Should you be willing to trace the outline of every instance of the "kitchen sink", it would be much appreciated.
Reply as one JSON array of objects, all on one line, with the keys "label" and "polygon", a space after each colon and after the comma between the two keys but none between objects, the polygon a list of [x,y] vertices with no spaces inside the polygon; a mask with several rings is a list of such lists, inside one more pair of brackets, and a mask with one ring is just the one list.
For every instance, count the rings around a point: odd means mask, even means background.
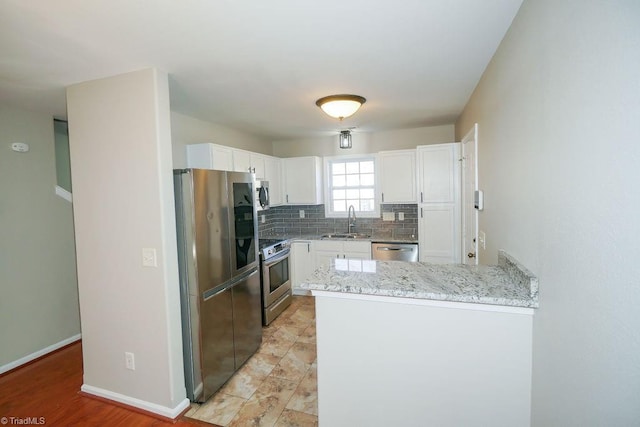
[{"label": "kitchen sink", "polygon": [[330,234],[326,234],[321,236],[321,239],[368,239],[372,236],[366,234],[358,233],[334,233]]}]

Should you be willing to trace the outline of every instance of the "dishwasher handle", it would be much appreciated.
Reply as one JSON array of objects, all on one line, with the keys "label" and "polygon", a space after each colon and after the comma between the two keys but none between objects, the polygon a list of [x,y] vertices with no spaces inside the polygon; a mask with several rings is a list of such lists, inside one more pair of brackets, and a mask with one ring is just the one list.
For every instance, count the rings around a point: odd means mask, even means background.
[{"label": "dishwasher handle", "polygon": [[387,242],[389,243],[381,242],[372,242],[372,257],[374,260],[391,261],[397,260],[398,261],[402,261],[417,262],[419,259],[418,253],[419,249],[417,243],[399,243]]}]

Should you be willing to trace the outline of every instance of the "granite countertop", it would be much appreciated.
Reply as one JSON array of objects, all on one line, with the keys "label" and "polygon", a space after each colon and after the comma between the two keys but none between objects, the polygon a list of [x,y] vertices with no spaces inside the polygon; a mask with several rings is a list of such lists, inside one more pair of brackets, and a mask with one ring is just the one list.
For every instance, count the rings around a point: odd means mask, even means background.
[{"label": "granite countertop", "polygon": [[279,239],[292,241],[301,240],[325,240],[348,241],[368,241],[374,243],[418,243],[417,239],[405,237],[399,237],[379,236],[373,235],[368,238],[361,238],[357,239],[349,238],[339,238],[323,239],[321,234],[309,234],[311,235],[303,234],[296,235],[278,234],[272,234],[261,235],[260,238]]},{"label": "granite countertop", "polygon": [[538,279],[516,260],[503,251],[499,251],[499,265],[483,266],[468,266],[461,264],[439,264],[390,261],[334,260],[330,267],[321,267],[300,286],[301,289],[420,299],[534,308],[538,307]]}]

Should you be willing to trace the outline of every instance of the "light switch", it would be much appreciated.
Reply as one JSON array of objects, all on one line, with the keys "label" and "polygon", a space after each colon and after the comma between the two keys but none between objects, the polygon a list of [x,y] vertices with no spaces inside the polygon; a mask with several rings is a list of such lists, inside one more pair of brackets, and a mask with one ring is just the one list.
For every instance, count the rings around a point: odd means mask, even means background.
[{"label": "light switch", "polygon": [[29,151],[29,145],[25,143],[17,142],[11,144],[12,151],[24,153]]},{"label": "light switch", "polygon": [[485,232],[481,231],[479,231],[478,236],[479,245],[481,249],[486,249],[486,237]]},{"label": "light switch", "polygon": [[143,248],[142,251],[142,265],[146,267],[157,267],[157,262],[156,249],[154,248]]}]

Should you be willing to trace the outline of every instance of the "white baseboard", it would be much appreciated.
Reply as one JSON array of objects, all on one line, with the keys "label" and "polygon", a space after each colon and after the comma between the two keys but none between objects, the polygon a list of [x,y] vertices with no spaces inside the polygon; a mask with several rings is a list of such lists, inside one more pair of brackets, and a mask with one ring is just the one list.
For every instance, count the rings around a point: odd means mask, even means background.
[{"label": "white baseboard", "polygon": [[14,361],[0,367],[0,374],[6,372],[36,359],[49,353],[65,346],[81,339],[81,333],[73,336],[59,342]]},{"label": "white baseboard", "polygon": [[55,194],[71,203],[72,203],[72,193],[66,190],[61,187],[56,185],[55,190]]},{"label": "white baseboard", "polygon": [[85,384],[81,385],[81,391],[86,393],[137,408],[160,415],[167,418],[174,419],[178,417],[182,412],[190,406],[190,401],[186,398],[182,401],[174,408],[167,407],[128,396],[118,393]]},{"label": "white baseboard", "polygon": [[312,295],[311,291],[303,289],[295,288],[292,290],[292,294],[294,295],[303,296],[310,296]]}]

